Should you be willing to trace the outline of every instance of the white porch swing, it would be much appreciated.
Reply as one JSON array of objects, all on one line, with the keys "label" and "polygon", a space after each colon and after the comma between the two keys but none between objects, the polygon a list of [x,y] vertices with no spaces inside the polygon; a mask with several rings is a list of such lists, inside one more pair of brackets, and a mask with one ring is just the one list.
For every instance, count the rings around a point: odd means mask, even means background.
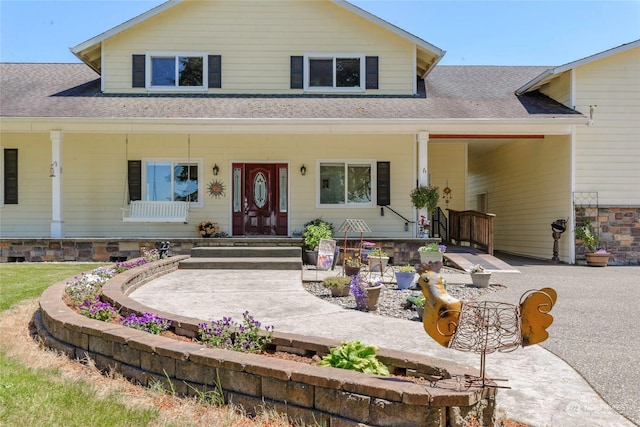
[{"label": "white porch swing", "polygon": [[[130,200],[128,207],[126,206],[128,189],[127,188],[130,178],[128,175],[125,184],[125,189],[123,193],[122,222],[147,223],[188,223],[188,216],[190,205],[189,197],[186,201],[159,201],[137,200]],[[190,135],[188,141],[188,156],[187,167],[188,181],[191,182],[190,151]],[[126,140],[125,156],[128,163],[128,134]]]}]

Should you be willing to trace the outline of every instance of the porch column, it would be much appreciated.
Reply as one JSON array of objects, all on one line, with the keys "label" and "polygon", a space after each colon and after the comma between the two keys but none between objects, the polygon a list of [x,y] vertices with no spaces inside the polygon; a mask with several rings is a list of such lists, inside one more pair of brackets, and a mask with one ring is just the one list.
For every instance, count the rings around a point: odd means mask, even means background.
[{"label": "porch column", "polygon": [[50,233],[52,238],[64,237],[63,207],[62,192],[63,188],[62,173],[63,169],[62,164],[62,155],[63,135],[62,131],[50,131],[50,137],[52,153],[51,159],[50,174],[52,182],[52,213]]},{"label": "porch column", "polygon": [[418,185],[428,185],[428,153],[427,146],[429,138],[429,132],[420,132],[417,136],[417,146],[418,166]]},{"label": "porch column", "polygon": [[[418,170],[417,177],[417,181],[418,185],[423,185],[425,186],[429,184],[428,161],[428,150],[429,132],[419,132],[417,135],[417,166]],[[420,218],[423,214],[428,219],[428,213],[426,209],[416,209],[415,226],[415,235],[419,237],[419,230]]]}]

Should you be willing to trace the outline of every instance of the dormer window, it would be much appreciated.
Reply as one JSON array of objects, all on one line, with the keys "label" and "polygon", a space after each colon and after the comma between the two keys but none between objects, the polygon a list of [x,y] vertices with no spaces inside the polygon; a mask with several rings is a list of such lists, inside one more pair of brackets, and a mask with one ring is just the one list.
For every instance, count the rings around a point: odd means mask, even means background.
[{"label": "dormer window", "polygon": [[146,77],[146,87],[148,90],[171,91],[204,91],[208,86],[207,78],[208,72],[207,65],[206,54],[196,53],[175,53],[153,52],[146,55],[147,62],[146,67],[147,72]]},{"label": "dormer window", "polygon": [[311,92],[360,92],[365,90],[365,59],[364,55],[356,54],[309,54],[304,56],[304,90]]}]

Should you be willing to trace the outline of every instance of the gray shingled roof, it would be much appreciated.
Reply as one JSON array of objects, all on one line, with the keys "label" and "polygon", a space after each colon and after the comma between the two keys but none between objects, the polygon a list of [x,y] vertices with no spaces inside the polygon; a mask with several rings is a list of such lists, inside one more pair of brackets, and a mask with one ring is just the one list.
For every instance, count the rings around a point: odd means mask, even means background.
[{"label": "gray shingled roof", "polygon": [[136,118],[227,118],[250,119],[270,118],[383,119],[514,119],[544,117],[574,117],[578,113],[537,92],[516,96],[515,90],[541,73],[546,67],[462,66],[437,66],[426,80],[426,94],[414,97],[372,96],[311,96],[191,95],[117,95],[101,94],[99,76],[84,64],[12,64],[2,63],[0,67],[0,117]]}]

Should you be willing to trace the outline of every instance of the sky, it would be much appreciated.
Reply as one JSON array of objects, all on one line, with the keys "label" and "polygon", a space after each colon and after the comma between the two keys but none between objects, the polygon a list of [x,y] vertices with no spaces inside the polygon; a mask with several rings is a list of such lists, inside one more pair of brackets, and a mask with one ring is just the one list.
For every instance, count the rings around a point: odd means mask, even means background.
[{"label": "sky", "polygon": [[[447,52],[440,64],[453,65],[526,65],[559,66],[640,39],[640,0],[610,1],[606,0],[534,1],[504,0],[500,1],[416,0],[351,0],[353,4],[415,35]],[[79,62],[69,49],[164,2],[163,0],[0,0],[0,62]]]}]

